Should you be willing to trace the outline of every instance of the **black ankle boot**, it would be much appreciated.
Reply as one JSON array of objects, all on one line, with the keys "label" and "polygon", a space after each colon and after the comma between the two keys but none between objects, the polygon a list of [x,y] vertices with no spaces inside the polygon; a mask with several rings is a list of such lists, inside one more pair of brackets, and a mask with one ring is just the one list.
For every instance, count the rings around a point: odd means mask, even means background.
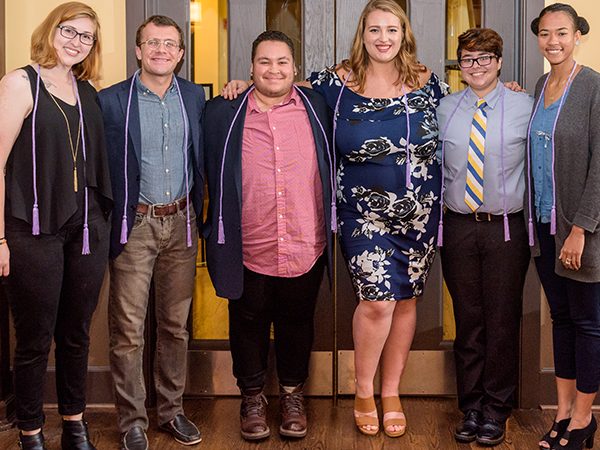
[{"label": "black ankle boot", "polygon": [[61,441],[62,450],[97,450],[90,441],[86,422],[82,420],[73,421],[67,420],[63,420],[62,423],[63,429]]},{"label": "black ankle boot", "polygon": [[41,431],[34,435],[24,435],[21,433],[19,433],[19,448],[26,450],[46,450],[44,443],[44,437]]},{"label": "black ankle boot", "polygon": [[585,428],[579,429],[573,429],[564,433],[562,439],[566,440],[566,445],[561,445],[559,440],[557,445],[552,449],[563,450],[581,450],[584,446],[588,449],[593,448],[594,440],[594,436],[597,429],[597,423],[593,415],[590,422]]}]

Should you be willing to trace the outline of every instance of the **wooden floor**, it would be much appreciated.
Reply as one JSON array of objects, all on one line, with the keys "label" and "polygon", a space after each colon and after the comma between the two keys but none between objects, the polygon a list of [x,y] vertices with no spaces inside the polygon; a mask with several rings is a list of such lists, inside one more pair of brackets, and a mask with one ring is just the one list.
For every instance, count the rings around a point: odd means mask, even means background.
[{"label": "wooden floor", "polygon": [[[209,450],[277,450],[281,449],[352,450],[396,449],[417,450],[435,449],[450,450],[464,450],[482,448],[476,444],[457,444],[453,438],[453,430],[457,421],[461,418],[454,399],[408,398],[402,399],[408,422],[407,434],[400,438],[392,439],[380,432],[376,437],[363,436],[355,430],[352,419],[352,398],[341,398],[335,408],[331,399],[308,398],[309,431],[307,436],[300,440],[284,440],[278,434],[278,398],[269,398],[268,414],[272,437],[259,443],[247,443],[239,436],[239,398],[233,398],[187,400],[184,404],[187,416],[198,424],[204,437],[202,443],[189,449]],[[495,449],[536,450],[538,438],[545,432],[553,417],[553,411],[529,410],[518,410],[509,421],[506,441]],[[88,408],[87,416],[93,441],[99,450],[119,449],[119,434],[116,428],[116,414],[113,408]],[[174,441],[169,435],[158,431],[152,414],[152,423],[148,432],[151,450],[186,449]],[[59,418],[56,410],[48,408],[45,435],[49,450],[60,450]],[[17,449],[17,430],[0,432],[0,450]]]}]

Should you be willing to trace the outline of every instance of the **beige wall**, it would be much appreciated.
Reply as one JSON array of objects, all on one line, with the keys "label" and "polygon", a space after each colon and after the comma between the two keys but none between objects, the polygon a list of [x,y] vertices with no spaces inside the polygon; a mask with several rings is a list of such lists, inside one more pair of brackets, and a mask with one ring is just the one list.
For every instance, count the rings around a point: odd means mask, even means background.
[{"label": "beige wall", "polygon": [[[30,63],[29,50],[30,36],[35,28],[53,8],[65,1],[63,0],[5,0],[6,34],[6,51],[5,62],[7,71]],[[103,53],[103,74],[100,86],[108,86],[125,78],[126,74],[125,23],[125,0],[85,0],[98,14],[101,26]]]}]

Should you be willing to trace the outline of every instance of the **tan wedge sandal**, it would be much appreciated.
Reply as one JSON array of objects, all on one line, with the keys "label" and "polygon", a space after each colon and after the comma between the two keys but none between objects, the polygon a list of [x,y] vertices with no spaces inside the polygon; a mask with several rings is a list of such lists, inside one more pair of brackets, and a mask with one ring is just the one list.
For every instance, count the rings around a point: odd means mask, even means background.
[{"label": "tan wedge sandal", "polygon": [[[393,396],[389,397],[381,397],[383,413],[383,428],[386,435],[390,437],[399,437],[405,434],[407,422],[398,396]],[[392,413],[397,416],[395,417],[386,419],[386,415]],[[393,431],[388,428],[394,426],[398,426],[400,429]]]},{"label": "tan wedge sandal", "polygon": [[[366,435],[373,436],[377,434],[379,430],[379,422],[377,414],[377,410],[374,397],[362,398],[355,396],[354,407],[354,417],[356,426],[360,432]],[[363,414],[371,414],[375,412],[375,416],[365,415]],[[371,429],[365,428],[371,425]]]}]

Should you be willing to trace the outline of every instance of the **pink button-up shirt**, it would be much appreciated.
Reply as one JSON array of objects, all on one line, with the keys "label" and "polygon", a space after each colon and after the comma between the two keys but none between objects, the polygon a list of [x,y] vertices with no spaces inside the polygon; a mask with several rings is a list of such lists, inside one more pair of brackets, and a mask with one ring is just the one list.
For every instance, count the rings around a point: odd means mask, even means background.
[{"label": "pink button-up shirt", "polygon": [[252,271],[269,276],[294,277],[307,273],[324,250],[326,243],[322,189],[313,134],[304,104],[293,88],[290,95],[283,103],[263,112],[259,109],[253,93],[249,96],[242,143],[242,236],[244,265]]}]

